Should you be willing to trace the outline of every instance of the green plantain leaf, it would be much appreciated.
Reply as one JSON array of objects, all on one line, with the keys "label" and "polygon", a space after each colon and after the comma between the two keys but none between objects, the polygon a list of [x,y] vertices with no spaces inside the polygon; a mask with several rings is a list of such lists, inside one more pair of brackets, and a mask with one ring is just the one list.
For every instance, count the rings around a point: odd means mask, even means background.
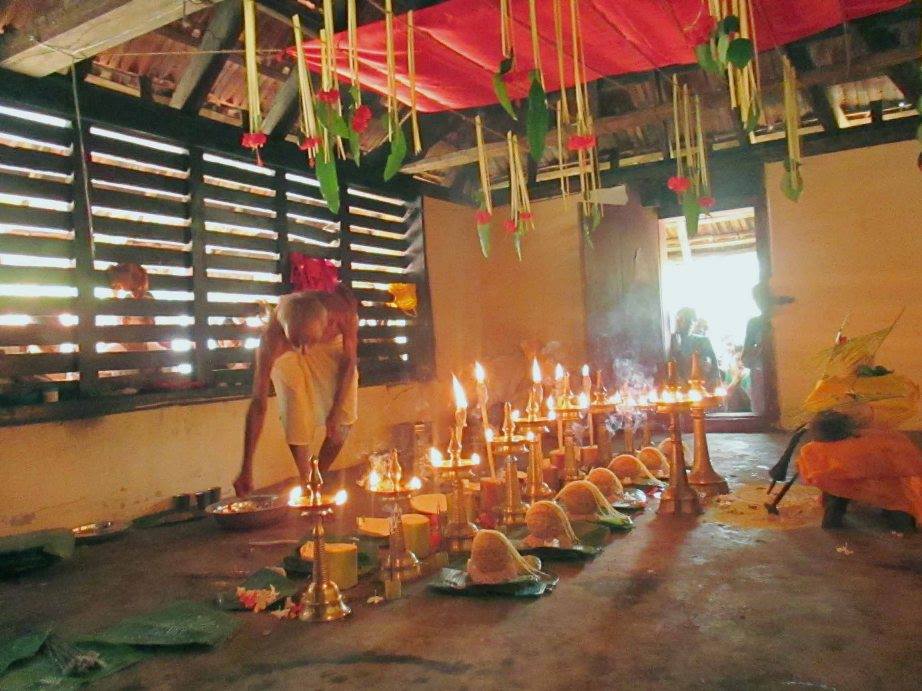
[{"label": "green plantain leaf", "polygon": [[34,656],[42,647],[49,635],[50,629],[39,632],[32,632],[21,636],[12,640],[0,642],[0,675],[2,675],[10,665],[20,660]]},{"label": "green plantain leaf", "polygon": [[730,41],[729,37],[725,34],[721,34],[718,39],[717,44],[717,60],[722,67],[726,66],[728,59],[727,54],[729,49]]},{"label": "green plantain leaf", "polygon": [[720,31],[724,34],[738,33],[740,30],[740,20],[738,16],[734,15],[727,15],[720,24]]},{"label": "green plantain leaf", "polygon": [[318,101],[315,107],[321,125],[333,134],[339,137],[348,138],[351,130],[345,120],[333,107],[328,104]]},{"label": "green plantain leaf", "polygon": [[696,45],[695,50],[696,56],[699,66],[706,71],[715,74],[720,74],[722,71],[720,65],[714,57],[711,41]]},{"label": "green plantain leaf", "polygon": [[333,214],[338,214],[340,206],[340,197],[336,164],[331,152],[321,152],[317,159],[315,169],[316,174],[322,195],[328,207]]},{"label": "green plantain leaf", "polygon": [[477,229],[481,250],[484,257],[489,259],[491,248],[491,226],[489,222],[484,224],[478,224]]},{"label": "green plantain leaf", "polygon": [[783,176],[781,182],[781,188],[786,197],[792,201],[797,202],[803,191],[803,181],[797,166],[792,166],[789,161],[786,161],[786,171]]},{"label": "green plantain leaf", "polygon": [[518,259],[521,262],[523,258],[522,249],[522,237],[524,234],[522,230],[517,230],[512,236],[513,245]]},{"label": "green plantain leaf", "polygon": [[526,127],[529,144],[530,154],[536,164],[540,161],[544,153],[546,137],[550,126],[550,112],[547,105],[546,95],[541,83],[540,74],[535,69],[532,74],[527,106],[527,114]]},{"label": "green plantain leaf", "polygon": [[700,211],[701,213],[700,205],[696,196],[693,190],[689,190],[683,195],[682,202],[682,208],[686,223],[686,231],[689,238],[695,237],[698,230]]},{"label": "green plantain leaf", "polygon": [[760,110],[757,103],[753,101],[750,108],[744,127],[746,132],[752,132],[756,130],[759,124]]},{"label": "green plantain leaf", "polygon": [[499,66],[498,73],[502,75],[508,74],[512,69],[514,65],[514,55],[510,55],[502,60]]},{"label": "green plantain leaf", "polygon": [[494,91],[500,104],[507,113],[516,121],[517,118],[510,99],[509,99],[507,87],[503,79],[503,74],[500,72],[493,75],[492,79]]},{"label": "green plantain leaf", "polygon": [[735,66],[740,69],[744,68],[753,58],[754,52],[753,42],[749,39],[743,38],[736,38],[729,42],[726,55],[726,59]]},{"label": "green plantain leaf", "polygon": [[396,175],[402,165],[407,153],[407,143],[401,126],[399,122],[395,122],[393,135],[391,143],[390,152],[386,162],[383,178],[386,182]]}]

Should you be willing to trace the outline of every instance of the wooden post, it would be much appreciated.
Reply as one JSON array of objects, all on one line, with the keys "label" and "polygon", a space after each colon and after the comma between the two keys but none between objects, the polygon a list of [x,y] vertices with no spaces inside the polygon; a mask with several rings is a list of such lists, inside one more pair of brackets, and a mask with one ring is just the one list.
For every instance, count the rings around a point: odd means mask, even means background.
[{"label": "wooden post", "polygon": [[208,319],[209,311],[207,295],[208,290],[206,242],[205,233],[205,214],[203,180],[203,150],[199,147],[189,146],[190,175],[188,180],[190,199],[189,208],[191,221],[190,230],[192,269],[193,312],[194,322],[192,332],[195,345],[193,362],[196,382],[210,385],[213,381],[213,373],[208,345]]}]

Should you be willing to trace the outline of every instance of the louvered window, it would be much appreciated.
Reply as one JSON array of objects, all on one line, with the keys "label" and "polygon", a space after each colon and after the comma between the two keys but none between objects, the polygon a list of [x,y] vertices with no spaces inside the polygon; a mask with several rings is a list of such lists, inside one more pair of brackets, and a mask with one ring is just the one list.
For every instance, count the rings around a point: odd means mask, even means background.
[{"label": "louvered window", "polygon": [[[256,165],[243,154],[205,150],[188,141],[180,142],[99,123],[85,123],[82,139],[73,120],[0,103],[0,397],[7,424],[66,416],[95,414],[193,399],[247,395],[255,350],[268,315],[281,294],[289,291],[288,258],[294,252],[333,261],[360,301],[360,377],[364,386],[429,376],[432,348],[419,201],[344,181],[340,215],[330,213],[308,168],[298,170]],[[112,268],[125,263],[140,264],[147,272],[150,290],[138,296],[112,288]],[[414,285],[419,305],[393,306],[392,284]]]}]

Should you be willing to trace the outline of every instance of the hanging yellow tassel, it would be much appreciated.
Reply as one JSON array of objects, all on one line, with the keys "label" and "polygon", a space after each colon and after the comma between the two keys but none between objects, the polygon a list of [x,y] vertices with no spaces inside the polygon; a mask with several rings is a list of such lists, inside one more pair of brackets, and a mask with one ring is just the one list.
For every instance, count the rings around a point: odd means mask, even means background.
[{"label": "hanging yellow tassel", "polygon": [[414,33],[414,13],[411,9],[407,14],[407,55],[409,86],[410,90],[411,126],[414,150],[414,154],[419,154],[422,150],[422,146],[418,119],[416,85],[415,50]]},{"label": "hanging yellow tassel", "polygon": [[487,212],[492,215],[493,210],[491,190],[489,177],[488,162],[485,150],[482,119],[478,114],[475,118],[475,131],[478,154],[478,164],[484,207]]},{"label": "hanging yellow tassel", "polygon": [[394,43],[394,18],[392,0],[385,0],[385,15],[387,83],[386,106],[388,114],[388,139],[392,141],[394,134],[394,126],[400,126],[397,122],[396,73]]},{"label": "hanging yellow tassel", "polygon": [[262,120],[257,53],[256,14],[255,0],[243,0],[244,39],[249,131],[242,136],[241,142],[243,146],[252,150],[256,156],[258,165],[262,165],[260,150],[266,143],[268,137],[261,131],[262,125]]},{"label": "hanging yellow tassel", "polygon": [[537,21],[537,14],[535,0],[529,0],[528,3],[533,62],[534,68],[540,74],[542,88],[545,88],[543,73],[541,68],[540,49],[540,42]]},{"label": "hanging yellow tassel", "polygon": [[358,46],[357,17],[356,0],[347,0],[347,25],[348,47],[348,59],[352,89],[357,98],[355,104],[357,106],[361,103],[359,75]]},{"label": "hanging yellow tassel", "polygon": [[802,193],[803,181],[801,174],[802,158],[800,132],[800,110],[797,95],[797,80],[796,73],[786,56],[782,56],[783,77],[784,119],[788,154],[785,163],[785,173],[782,179],[782,189],[786,196],[793,201],[797,201]]},{"label": "hanging yellow tassel", "polygon": [[555,39],[557,58],[558,77],[560,92],[560,105],[558,115],[558,122],[560,122],[560,116],[562,115],[564,122],[570,122],[570,116],[567,90],[565,86],[565,68],[563,26],[561,10],[561,0],[553,0],[553,8]]}]

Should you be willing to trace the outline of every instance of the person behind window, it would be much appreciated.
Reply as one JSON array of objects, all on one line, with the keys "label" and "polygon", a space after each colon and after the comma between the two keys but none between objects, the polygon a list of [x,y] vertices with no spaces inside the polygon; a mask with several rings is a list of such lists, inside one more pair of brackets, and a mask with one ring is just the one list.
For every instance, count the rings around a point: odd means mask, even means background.
[{"label": "person behind window", "polygon": [[245,496],[253,490],[252,461],[265,416],[270,383],[274,384],[286,439],[298,469],[302,485],[306,483],[310,465],[310,445],[320,430],[325,430],[325,438],[318,453],[321,471],[328,470],[340,452],[352,424],[356,421],[358,380],[357,361],[358,323],[357,302],[350,290],[340,284],[330,292],[310,290],[282,296],[275,312],[263,331],[256,354],[252,397],[245,420],[244,449],[241,471],[233,484],[238,496]]},{"label": "person behind window", "polygon": [[706,387],[713,388],[718,385],[720,376],[717,358],[709,338],[705,335],[692,333],[692,327],[697,321],[697,316],[694,309],[686,307],[679,310],[676,315],[675,330],[670,339],[669,358],[676,361],[679,378],[686,380],[690,377],[692,353],[698,352]]}]

